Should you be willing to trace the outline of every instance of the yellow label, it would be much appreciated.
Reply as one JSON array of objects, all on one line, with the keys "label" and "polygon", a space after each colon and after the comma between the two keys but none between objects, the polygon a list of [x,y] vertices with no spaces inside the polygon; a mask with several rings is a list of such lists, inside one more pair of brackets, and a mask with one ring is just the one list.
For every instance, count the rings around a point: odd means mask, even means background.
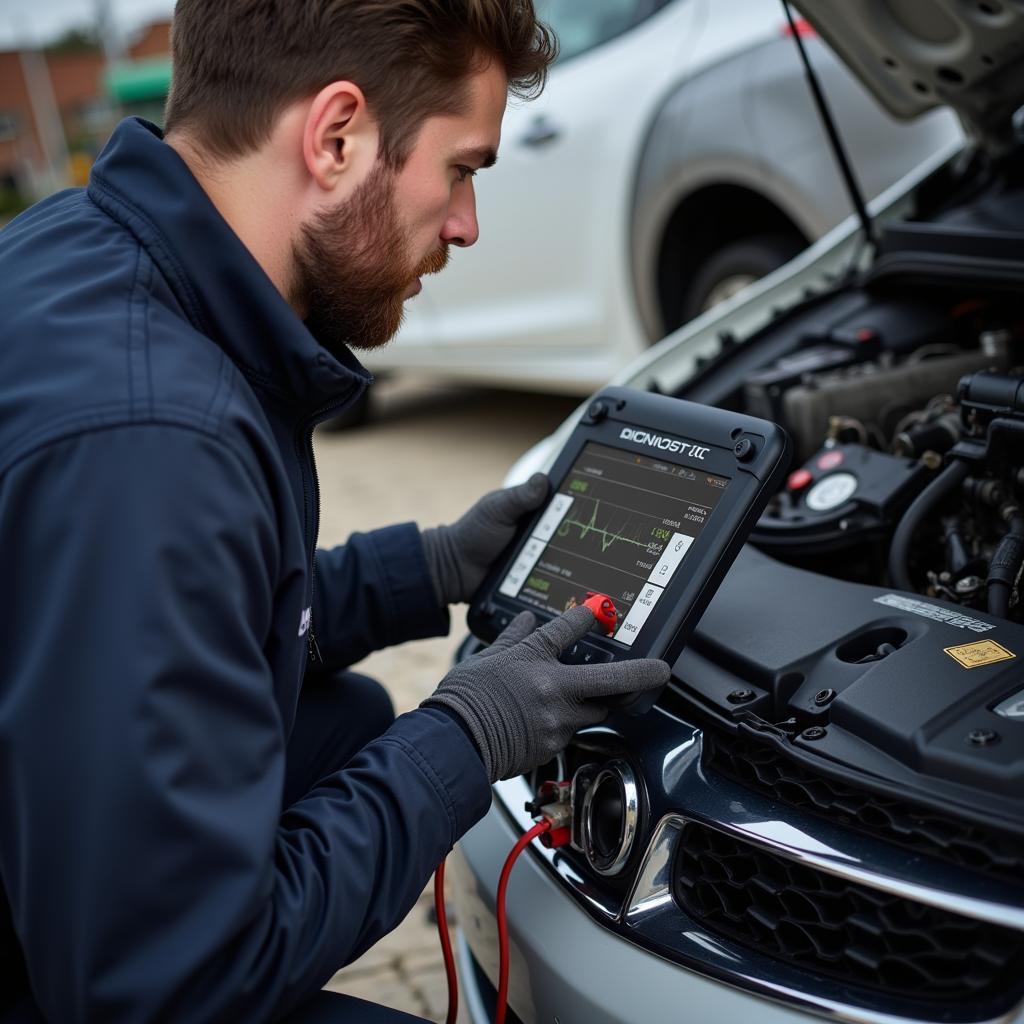
[{"label": "yellow label", "polygon": [[943,650],[964,667],[968,669],[1011,659],[1017,656],[993,640],[983,640],[971,643],[946,648]]}]

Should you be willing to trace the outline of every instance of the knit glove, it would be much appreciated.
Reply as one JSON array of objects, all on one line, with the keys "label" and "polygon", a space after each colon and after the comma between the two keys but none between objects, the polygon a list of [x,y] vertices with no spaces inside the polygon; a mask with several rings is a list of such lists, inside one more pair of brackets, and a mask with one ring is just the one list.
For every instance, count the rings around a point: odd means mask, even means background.
[{"label": "knit glove", "polygon": [[474,504],[456,523],[422,531],[423,544],[435,591],[442,606],[469,601],[493,563],[513,538],[519,520],[527,513],[539,507],[548,495],[548,479],[543,473],[536,473],[526,483],[510,488],[490,492]]},{"label": "knit glove", "polygon": [[578,606],[536,630],[536,618],[528,611],[517,616],[487,650],[455,666],[423,705],[443,705],[463,719],[479,750],[491,782],[517,775],[544,763],[564,749],[572,735],[581,728],[599,723],[609,712],[599,701],[615,695],[639,693],[666,685],[671,671],[665,662],[653,659],[637,659],[590,665],[564,665],[557,660],[560,654],[586,635],[596,620],[588,607]]}]

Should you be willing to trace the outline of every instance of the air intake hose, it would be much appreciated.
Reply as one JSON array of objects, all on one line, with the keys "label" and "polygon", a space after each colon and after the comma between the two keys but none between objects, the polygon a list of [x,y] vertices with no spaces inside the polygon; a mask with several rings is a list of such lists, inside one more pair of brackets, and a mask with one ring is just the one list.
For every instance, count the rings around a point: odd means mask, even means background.
[{"label": "air intake hose", "polygon": [[1024,561],[1024,514],[1017,510],[1011,517],[1009,530],[999,543],[990,561],[987,578],[987,609],[990,613],[1004,618],[1008,616],[1012,589]]},{"label": "air intake hose", "polygon": [[944,499],[960,486],[969,473],[967,462],[957,460],[950,463],[918,496],[907,510],[894,533],[889,555],[889,574],[891,584],[898,589],[911,591],[915,589],[909,574],[909,552],[911,541],[929,513]]}]

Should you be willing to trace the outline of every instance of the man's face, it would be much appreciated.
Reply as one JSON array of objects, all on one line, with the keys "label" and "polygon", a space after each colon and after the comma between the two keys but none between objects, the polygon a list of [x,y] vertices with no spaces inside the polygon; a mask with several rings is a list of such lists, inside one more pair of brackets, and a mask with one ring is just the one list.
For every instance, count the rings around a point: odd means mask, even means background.
[{"label": "man's face", "polygon": [[404,313],[404,302],[421,291],[421,277],[444,269],[451,245],[471,246],[478,237],[473,180],[474,172],[494,162],[507,95],[507,81],[502,68],[492,65],[468,79],[468,103],[463,114],[429,118],[423,123],[412,150],[401,170],[394,172],[379,161],[346,201],[320,211],[303,226],[293,254],[296,271],[292,298],[307,311],[306,323],[318,341],[333,353],[345,346],[366,349],[382,346],[398,332]]}]

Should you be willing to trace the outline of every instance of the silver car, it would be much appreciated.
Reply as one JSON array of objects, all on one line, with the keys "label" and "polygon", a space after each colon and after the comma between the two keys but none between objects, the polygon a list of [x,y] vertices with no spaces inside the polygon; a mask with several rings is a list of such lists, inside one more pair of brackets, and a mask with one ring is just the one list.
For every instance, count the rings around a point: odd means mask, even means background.
[{"label": "silver car", "polygon": [[[944,104],[957,111],[972,141],[936,155],[868,206],[869,221],[849,220],[784,267],[667,338],[616,378],[620,383],[770,417],[785,426],[795,444],[794,472],[764,514],[673,669],[673,680],[654,710],[639,719],[618,715],[578,735],[560,758],[529,776],[498,783],[489,815],[461,841],[453,862],[461,982],[473,1024],[492,1019],[497,982],[496,881],[506,854],[533,821],[524,806],[543,781],[576,779],[573,842],[553,852],[535,842],[516,863],[507,897],[511,940],[510,1021],[585,1024],[744,1022],[796,1024],[809,1016],[858,1022],[1024,1022],[1024,571],[1024,308],[1024,147],[1017,110],[1024,99],[1024,7],[1004,1],[799,0],[800,9],[893,114],[909,118]],[[516,465],[513,478],[550,465],[576,417]]]}]

